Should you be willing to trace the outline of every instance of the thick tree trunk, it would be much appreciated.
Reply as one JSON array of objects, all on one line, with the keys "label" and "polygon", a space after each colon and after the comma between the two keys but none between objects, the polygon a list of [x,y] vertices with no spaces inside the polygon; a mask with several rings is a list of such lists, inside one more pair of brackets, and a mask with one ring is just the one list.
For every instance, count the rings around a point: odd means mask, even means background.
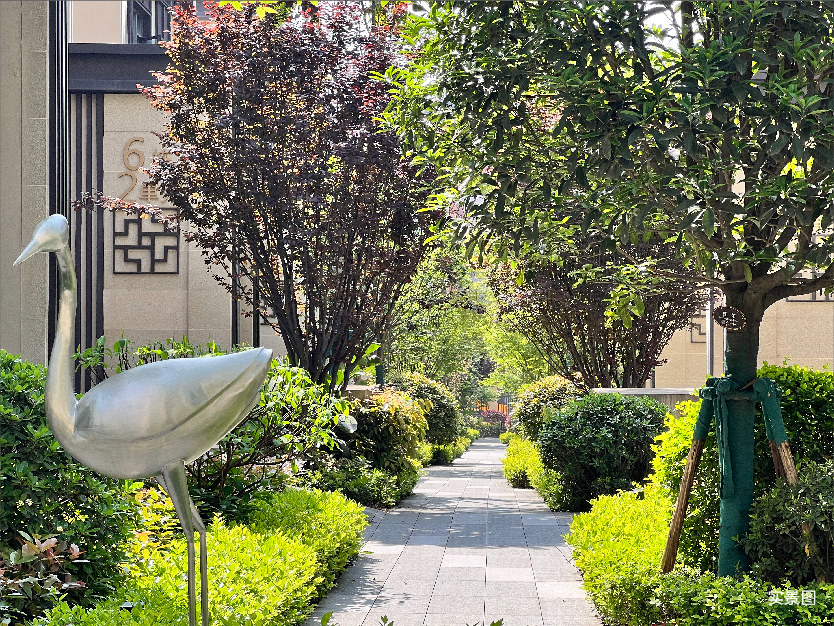
[{"label": "thick tree trunk", "polygon": [[[724,576],[734,575],[737,569],[745,572],[749,567],[749,559],[735,539],[745,535],[749,527],[749,510],[752,503],[754,476],[754,430],[755,402],[744,400],[727,400],[729,417],[727,437],[729,453],[728,462],[732,470],[732,485],[723,485],[720,507],[719,551],[718,574]],[[743,297],[727,292],[727,303],[743,312],[748,320],[744,329],[737,331],[725,330],[725,375],[730,375],[739,386],[743,387],[756,379],[760,326],[763,308],[744,306]]]}]

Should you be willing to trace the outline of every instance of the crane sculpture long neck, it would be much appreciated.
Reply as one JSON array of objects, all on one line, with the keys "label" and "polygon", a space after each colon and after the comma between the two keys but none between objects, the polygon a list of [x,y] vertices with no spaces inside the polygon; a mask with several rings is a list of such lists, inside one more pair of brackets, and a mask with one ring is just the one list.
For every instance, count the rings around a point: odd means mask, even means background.
[{"label": "crane sculpture long neck", "polygon": [[77,295],[77,286],[74,266],[68,245],[56,251],[59,268],[61,291],[56,333],[49,360],[45,389],[46,414],[50,427],[58,441],[62,443],[71,439],[75,431],[77,402],[73,387],[73,369],[72,349],[75,333],[75,322]]}]

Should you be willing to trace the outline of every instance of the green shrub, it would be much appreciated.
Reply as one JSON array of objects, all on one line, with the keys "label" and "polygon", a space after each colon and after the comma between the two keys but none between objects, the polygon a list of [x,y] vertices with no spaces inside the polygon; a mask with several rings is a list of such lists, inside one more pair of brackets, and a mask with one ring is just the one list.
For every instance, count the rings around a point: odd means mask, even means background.
[{"label": "green shrub", "polygon": [[563,410],[548,411],[549,421],[545,421],[539,433],[539,450],[544,467],[561,474],[563,505],[570,510],[587,510],[591,499],[600,495],[616,493],[619,489],[628,489],[645,478],[648,473],[653,453],[650,445],[661,430],[666,412],[665,406],[651,399],[609,393],[592,394],[568,404]]},{"label": "green shrub", "polygon": [[562,509],[563,495],[560,475],[556,472],[545,468],[542,464],[536,443],[513,435],[509,443],[506,456],[502,459],[504,476],[513,487],[520,488],[534,488],[552,510]]},{"label": "green shrub", "polygon": [[599,612],[616,623],[644,626],[658,620],[657,610],[650,603],[660,564],[660,560],[665,544],[673,503],[663,491],[650,485],[644,490],[642,500],[636,492],[621,492],[615,495],[603,495],[593,501],[591,511],[574,516],[567,540],[574,548],[574,558],[584,577],[584,586]]},{"label": "green shrub", "polygon": [[[311,612],[311,603],[322,580],[317,575],[319,567],[313,547],[277,532],[262,534],[256,533],[243,526],[227,526],[216,519],[207,533],[210,588],[210,606],[213,623],[246,626],[267,626],[271,624],[298,624]],[[149,561],[149,567],[143,575],[135,578],[114,597],[89,610],[73,609],[62,602],[40,624],[52,626],[166,626],[185,623],[187,592],[184,582],[186,559],[186,541],[177,540],[163,552],[156,552]],[[134,608],[130,612],[118,609],[123,601],[134,602]]]},{"label": "green shrub", "polygon": [[469,444],[467,444],[467,448],[473,442],[478,439],[481,435],[480,430],[473,428],[467,428],[464,433],[461,437],[469,440]]},{"label": "green shrub", "polygon": [[137,512],[130,500],[129,483],[105,478],[83,467],[66,454],[54,438],[47,424],[44,409],[45,368],[24,361],[0,349],[0,552],[6,555],[21,548],[21,532],[46,538],[54,537],[61,543],[77,545],[84,553],[83,559],[65,561],[66,571],[86,583],[87,591],[82,594],[73,592],[72,601],[89,602],[118,588],[125,575],[120,564],[127,558],[126,543],[137,520]]},{"label": "green shrub", "polygon": [[536,440],[544,420],[544,412],[545,406],[560,409],[581,395],[576,386],[568,380],[562,377],[554,375],[540,380],[525,386],[518,396],[512,416],[513,424],[517,424],[521,434],[528,439]]},{"label": "green shrub", "polygon": [[413,468],[414,462],[418,455],[418,447],[425,437],[427,423],[421,408],[405,394],[390,389],[380,394],[373,395],[369,400],[357,404],[353,413],[357,420],[357,428],[350,440],[350,448],[352,452],[367,459],[375,468],[394,474]]},{"label": "green shrub", "polygon": [[296,483],[301,486],[329,491],[338,491],[345,496],[366,506],[381,508],[391,507],[411,493],[419,478],[419,464],[415,460],[412,467],[408,467],[398,474],[394,474],[375,468],[363,457],[333,459],[308,474],[298,477]]},{"label": "green shrub", "polygon": [[434,445],[427,442],[422,442],[418,445],[417,454],[417,459],[422,467],[426,467],[430,465],[434,454]]},{"label": "green shrub", "polygon": [[785,589],[746,577],[736,579],[727,577],[717,578],[711,574],[678,565],[672,573],[663,575],[658,572],[674,501],[660,488],[649,484],[643,493],[625,492],[596,499],[590,512],[575,516],[567,540],[574,548],[576,564],[583,573],[584,585],[591,599],[607,624],[627,626],[646,626],[652,624],[675,624],[679,626],[724,626],[732,624],[760,626],[830,624],[830,617],[834,611],[834,585],[806,585],[805,589],[816,589],[816,605],[772,604],[770,592],[779,592],[784,599]]},{"label": "green shrub", "polygon": [[453,443],[447,444],[432,444],[432,456],[430,462],[431,465],[449,465],[457,458],[463,455],[469,447],[474,439],[467,437],[458,437]]},{"label": "green shrub", "polygon": [[[794,585],[803,585],[816,580],[834,581],[834,459],[822,465],[811,462],[804,463],[800,469],[799,481],[793,486],[779,480],[776,486],[755,501],[751,509],[750,531],[742,540],[742,545],[752,561],[752,572],[755,577],[778,584],[787,578]],[[803,529],[803,524],[807,524],[808,534]]]},{"label": "green shrub", "polygon": [[502,424],[493,424],[482,422],[478,427],[481,437],[488,438],[496,438],[501,436],[505,431],[505,426]]},{"label": "green shrub", "polygon": [[335,584],[336,579],[350,561],[358,555],[363,539],[363,531],[368,523],[363,511],[363,507],[340,494],[316,490],[288,489],[282,492],[270,494],[266,498],[259,499],[252,517],[251,530],[265,535],[276,532],[298,540],[314,549],[319,567],[318,574],[322,581],[318,588],[319,596]]},{"label": "green shrub", "polygon": [[[834,373],[795,366],[776,366],[765,364],[758,372],[759,376],[766,376],[775,380],[782,390],[782,414],[792,451],[798,466],[810,461],[821,463],[834,456]],[[717,571],[719,513],[719,470],[714,428],[709,433],[698,470],[681,537],[680,550],[684,563],[706,571]],[[681,403],[678,408],[682,418],[667,418],[668,432],[658,438],[654,466],[654,480],[675,496],[678,492],[701,401]],[[764,428],[757,427],[755,433],[754,502],[776,484],[771,452]],[[757,407],[757,424],[762,425],[761,408]]]},{"label": "green shrub", "polygon": [[409,373],[394,375],[389,383],[392,388],[405,392],[409,396],[415,399],[429,402],[430,406],[425,414],[428,426],[426,438],[431,444],[452,444],[458,436],[463,426],[463,420],[454,396],[450,390],[441,383],[434,381],[419,373]]},{"label": "green shrub", "polygon": [[522,438],[516,433],[511,431],[500,434],[499,439],[501,443],[509,444],[513,440]]},{"label": "green shrub", "polygon": [[530,476],[531,485],[538,492],[550,509],[556,511],[565,509],[563,488],[561,475],[553,470],[545,468],[541,464],[534,466]]},{"label": "green shrub", "polygon": [[537,466],[541,469],[541,463],[535,442],[516,438],[508,444],[506,455],[502,460],[503,466],[503,473],[508,482],[515,488],[528,488],[532,487],[530,476]]}]

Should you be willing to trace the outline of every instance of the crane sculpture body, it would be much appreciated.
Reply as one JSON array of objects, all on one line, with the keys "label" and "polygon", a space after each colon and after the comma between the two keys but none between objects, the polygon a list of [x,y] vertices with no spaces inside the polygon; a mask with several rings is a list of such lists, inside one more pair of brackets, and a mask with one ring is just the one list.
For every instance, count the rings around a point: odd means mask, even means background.
[{"label": "crane sculpture body", "polygon": [[101,383],[77,400],[73,388],[73,348],[77,293],[75,271],[69,248],[69,226],[64,216],[52,215],[37,225],[31,242],[16,261],[15,266],[37,252],[56,252],[60,271],[61,293],[57,330],[49,360],[45,389],[45,411],[50,428],[67,453],[86,466],[102,474],[119,479],[156,478],[172,500],[188,542],[189,626],[196,626],[195,554],[194,531],[200,535],[201,605],[202,626],[209,624],[205,527],[189,495],[184,465],[204,454],[237,425],[257,402],[271,362],[272,350],[260,348],[217,357],[161,361],[123,372]]}]

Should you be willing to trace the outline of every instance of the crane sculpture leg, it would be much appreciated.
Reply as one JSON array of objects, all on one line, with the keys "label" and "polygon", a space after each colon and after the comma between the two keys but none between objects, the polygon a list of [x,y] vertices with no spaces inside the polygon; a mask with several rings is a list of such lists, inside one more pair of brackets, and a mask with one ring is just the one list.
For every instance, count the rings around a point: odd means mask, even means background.
[{"label": "crane sculpture leg", "polygon": [[209,626],[208,591],[206,528],[189,494],[186,475],[183,461],[176,461],[164,467],[161,474],[156,479],[172,500],[186,537],[188,554],[188,608],[189,626],[196,626],[195,554],[194,537],[195,530],[199,533],[200,541],[201,608],[202,626]]}]

